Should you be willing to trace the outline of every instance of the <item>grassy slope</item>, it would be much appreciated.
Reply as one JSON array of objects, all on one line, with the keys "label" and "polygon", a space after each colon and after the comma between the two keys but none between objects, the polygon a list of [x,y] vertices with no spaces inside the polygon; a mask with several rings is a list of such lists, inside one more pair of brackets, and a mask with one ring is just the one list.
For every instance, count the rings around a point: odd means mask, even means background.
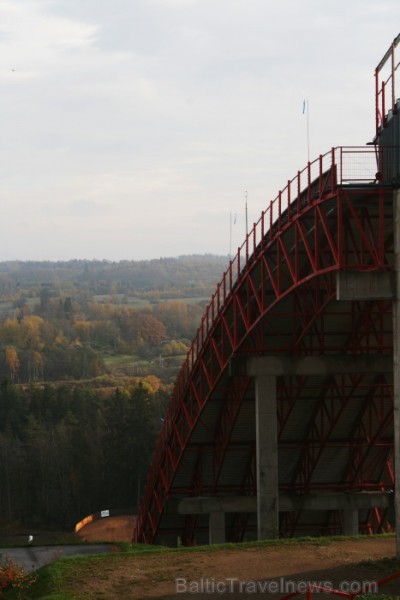
[{"label": "grassy slope", "polygon": [[[172,553],[204,552],[208,553],[242,549],[259,546],[290,545],[306,543],[316,545],[329,545],[335,541],[341,541],[354,538],[336,537],[332,538],[309,538],[249,543],[245,544],[226,544],[218,546],[209,546],[186,548],[166,548],[158,546],[132,546],[128,544],[118,544],[122,552],[105,555],[98,555],[60,559],[40,569],[37,573],[36,581],[25,595],[19,596],[17,591],[11,591],[4,595],[4,600],[15,600],[19,598],[34,600],[84,600],[83,596],[72,591],[72,587],[76,590],[79,581],[86,581],[91,578],[106,579],[108,575],[118,564],[125,563],[139,556]],[[395,558],[376,561],[367,561],[368,567],[377,579],[392,573],[400,571],[400,560]],[[374,595],[374,600],[400,600],[400,596]],[[121,598],[124,598],[124,590],[122,586],[118,591]],[[367,544],[370,537],[360,536]],[[368,596],[359,596],[360,599]],[[365,566],[365,562],[359,564]]]}]

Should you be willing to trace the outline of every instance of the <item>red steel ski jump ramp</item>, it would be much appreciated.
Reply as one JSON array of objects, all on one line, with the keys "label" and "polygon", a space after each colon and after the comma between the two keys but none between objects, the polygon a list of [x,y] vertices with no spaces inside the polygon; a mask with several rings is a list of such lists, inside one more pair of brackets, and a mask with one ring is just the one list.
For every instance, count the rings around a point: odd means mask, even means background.
[{"label": "red steel ski jump ramp", "polygon": [[400,481],[400,138],[400,102],[395,88],[399,63],[395,57],[400,35],[376,69],[376,137],[372,144],[361,147],[337,147],[308,164],[266,208],[229,265],[210,302],[176,382],[156,448],[139,512],[135,540],[143,543],[190,544],[272,538],[280,536],[377,533],[400,528],[400,490],[395,488],[395,480]]}]

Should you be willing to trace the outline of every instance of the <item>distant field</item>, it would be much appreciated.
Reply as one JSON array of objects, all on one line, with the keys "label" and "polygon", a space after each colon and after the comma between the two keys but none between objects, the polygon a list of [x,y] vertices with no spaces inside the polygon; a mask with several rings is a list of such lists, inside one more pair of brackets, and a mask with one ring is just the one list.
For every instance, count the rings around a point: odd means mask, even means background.
[{"label": "distant field", "polygon": [[93,296],[93,301],[103,304],[108,304],[118,306],[131,306],[135,308],[141,308],[158,303],[176,301],[188,304],[207,304],[210,300],[210,296],[200,296],[188,297],[184,296],[180,297],[173,296],[154,299],[145,297],[127,296],[122,294],[118,295],[97,295]]},{"label": "distant field", "polygon": [[[10,301],[0,301],[0,319],[3,319],[8,317],[14,313],[15,307],[14,307],[12,302]],[[28,298],[27,300],[26,298],[26,303],[30,306],[31,310],[32,310],[39,305],[39,299],[37,298]]]},{"label": "distant field", "polygon": [[3,301],[1,302],[0,303],[0,319],[2,319],[6,318],[12,313],[13,307],[12,302],[8,301]]},{"label": "distant field", "polygon": [[103,359],[107,370],[116,375],[123,375],[132,377],[143,374],[143,370],[147,370],[149,367],[149,361],[135,359],[132,355],[115,355],[113,356],[105,356]]},{"label": "distant field", "polygon": [[123,294],[119,294],[115,295],[97,295],[93,296],[93,301],[103,304],[108,304],[118,306],[122,305],[125,306],[131,306],[135,308],[143,308],[150,304],[150,302],[147,298],[137,297],[127,297]]},{"label": "distant field", "polygon": [[[210,296],[178,297],[173,296],[154,300],[149,298],[132,296],[126,297],[123,295],[93,295],[93,301],[98,303],[119,306],[131,306],[135,308],[141,309],[154,304],[157,303],[176,301],[182,302],[188,304],[207,304],[210,300]],[[0,301],[0,319],[4,319],[13,314],[15,307],[11,301]],[[25,301],[33,311],[39,304],[39,298],[29,298]]]}]

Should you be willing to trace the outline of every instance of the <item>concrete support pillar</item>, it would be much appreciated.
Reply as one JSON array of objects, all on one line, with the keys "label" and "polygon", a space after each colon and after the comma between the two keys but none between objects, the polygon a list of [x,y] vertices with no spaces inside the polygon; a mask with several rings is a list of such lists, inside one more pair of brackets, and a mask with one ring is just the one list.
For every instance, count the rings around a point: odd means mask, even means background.
[{"label": "concrete support pillar", "polygon": [[276,376],[255,375],[256,422],[256,451],[257,473],[257,510],[258,540],[277,538],[279,534],[278,477],[277,419],[276,388]]},{"label": "concrete support pillar", "polygon": [[396,547],[397,556],[400,557],[400,191],[396,189],[393,193],[394,233],[394,256],[395,278],[395,296],[393,304],[393,362],[394,384],[394,439],[395,471],[395,501]]},{"label": "concrete support pillar", "polygon": [[342,531],[343,535],[350,536],[359,535],[358,509],[347,509],[342,511],[342,516],[343,524]]},{"label": "concrete support pillar", "polygon": [[217,512],[210,512],[209,517],[209,544],[221,544],[226,542],[225,527],[225,514],[222,510]]}]

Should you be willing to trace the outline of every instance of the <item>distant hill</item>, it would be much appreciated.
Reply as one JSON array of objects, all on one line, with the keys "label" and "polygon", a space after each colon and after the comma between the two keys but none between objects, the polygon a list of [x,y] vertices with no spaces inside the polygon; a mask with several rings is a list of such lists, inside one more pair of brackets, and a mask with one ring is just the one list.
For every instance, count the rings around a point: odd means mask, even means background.
[{"label": "distant hill", "polygon": [[208,255],[194,255],[143,261],[74,260],[54,262],[48,261],[20,261],[0,263],[0,379],[8,377],[14,382],[78,380],[108,375],[114,380],[128,377],[155,375],[166,384],[170,383],[183,360],[199,325],[204,310],[229,264],[227,257]]},{"label": "distant hill", "polygon": [[191,255],[172,258],[162,258],[142,261],[124,260],[116,262],[104,260],[74,260],[53,262],[49,261],[10,261],[0,262],[0,295],[13,295],[21,289],[45,285],[59,290],[70,286],[86,290],[92,294],[124,294],[128,292],[139,292],[159,290],[178,290],[182,292],[211,291],[220,280],[228,265],[228,257],[209,255]]}]

